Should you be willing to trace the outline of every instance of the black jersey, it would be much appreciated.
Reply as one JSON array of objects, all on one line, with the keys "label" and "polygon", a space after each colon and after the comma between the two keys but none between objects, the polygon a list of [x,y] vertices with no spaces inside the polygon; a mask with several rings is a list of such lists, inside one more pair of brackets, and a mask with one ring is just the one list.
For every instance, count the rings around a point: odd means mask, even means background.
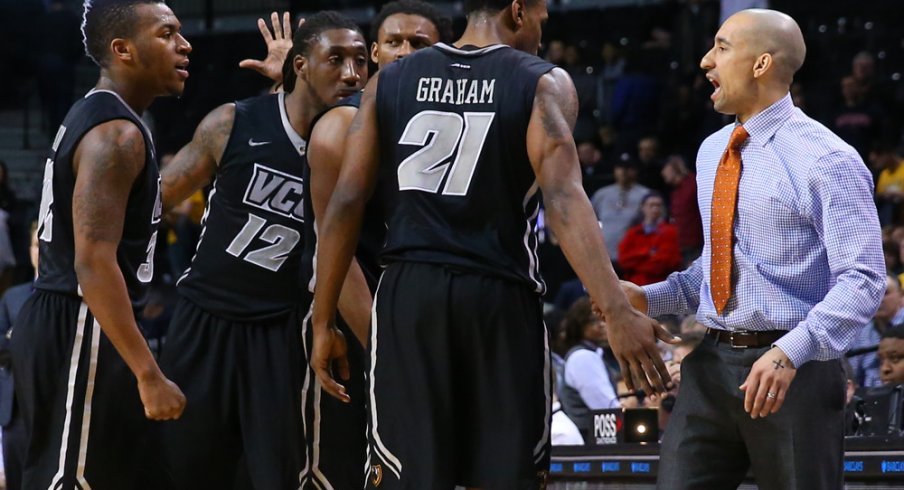
[{"label": "black jersey", "polygon": [[538,269],[535,228],[539,205],[538,185],[527,154],[526,136],[538,79],[555,65],[502,44],[467,51],[439,43],[394,63],[381,71],[378,88],[377,106],[381,151],[380,181],[385,193],[395,192],[389,202],[387,242],[382,257],[385,262],[400,261],[426,262],[523,281],[539,294],[546,290]]},{"label": "black jersey", "polygon": [[307,144],[292,128],[285,111],[284,93],[250,98],[236,103],[233,128],[219,165],[204,215],[198,247],[190,267],[178,281],[180,293],[208,312],[224,318],[243,321],[269,318],[289,313],[299,298],[301,285],[299,272],[305,217],[302,197],[306,190],[300,161]]},{"label": "black jersey", "polygon": [[45,166],[39,218],[39,273],[34,286],[39,289],[80,296],[81,292],[74,266],[75,259],[72,204],[76,176],[73,167],[74,155],[83,137],[93,128],[110,120],[123,119],[133,122],[142,132],[145,148],[144,167],[136,179],[128,198],[121,239],[117,249],[117,261],[124,278],[133,307],[137,310],[144,305],[148,284],[153,277],[154,257],[158,225],[161,217],[160,179],[152,137],[140,118],[114,91],[94,90],[75,103],[68,113],[57,133]]},{"label": "black jersey", "polygon": [[[382,270],[377,257],[385,242],[386,228],[385,214],[378,189],[368,202],[363,219],[362,229],[360,234],[355,256],[364,273],[365,278],[372,293],[374,292]],[[304,195],[306,216],[315,217],[307,221],[305,228],[305,249],[302,260],[302,273],[308,285],[310,292],[314,291],[315,279],[314,281],[315,269],[314,258],[316,251],[317,238],[315,228],[316,217],[314,215],[310,192]],[[311,130],[324,115],[334,108],[347,106],[359,108],[361,100],[361,91],[341,100],[320,114],[312,121]],[[306,157],[303,161],[305,181],[310,182],[310,167]]]}]

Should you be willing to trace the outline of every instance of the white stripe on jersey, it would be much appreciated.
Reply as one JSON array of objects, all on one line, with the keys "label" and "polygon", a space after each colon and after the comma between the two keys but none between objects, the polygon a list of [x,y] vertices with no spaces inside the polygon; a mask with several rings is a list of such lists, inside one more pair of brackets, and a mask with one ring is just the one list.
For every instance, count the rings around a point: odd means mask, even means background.
[{"label": "white stripe on jersey", "polygon": [[[539,201],[534,210],[526,221],[526,228],[523,241],[529,262],[528,276],[535,284],[534,292],[542,293],[546,287],[538,276],[537,267],[539,260],[536,254],[536,249],[531,247],[529,240],[533,230],[532,221],[537,218],[539,211]],[[527,214],[527,205],[532,198],[537,194],[538,186],[536,179],[526,194],[522,204],[525,214]]]}]

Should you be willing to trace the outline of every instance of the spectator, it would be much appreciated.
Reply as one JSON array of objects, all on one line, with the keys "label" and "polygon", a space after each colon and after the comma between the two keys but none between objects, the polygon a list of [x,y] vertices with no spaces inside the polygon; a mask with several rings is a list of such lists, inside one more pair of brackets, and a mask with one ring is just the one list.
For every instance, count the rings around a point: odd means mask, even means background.
[{"label": "spectator", "polygon": [[579,142],[577,145],[578,156],[583,175],[583,187],[588,196],[592,196],[598,190],[605,185],[607,180],[611,181],[611,176],[603,164],[602,153],[598,144],[593,138]]},{"label": "spectator", "polygon": [[897,223],[900,213],[901,204],[904,200],[904,167],[901,160],[890,146],[880,144],[869,154],[869,161],[873,170],[879,174],[876,184],[876,199],[880,220],[883,226],[893,225]]},{"label": "spectator", "polygon": [[[886,332],[892,328],[904,324],[904,295],[901,284],[896,276],[888,275],[886,279],[887,287],[879,307],[873,319],[866,327],[859,331],[857,338],[852,346],[852,349],[868,348],[880,344],[880,340]],[[871,352],[851,357],[850,362],[853,370],[855,383],[860,387],[872,387],[881,386],[880,373],[880,360],[876,353]]]},{"label": "spectator", "polygon": [[601,54],[602,62],[597,71],[596,98],[596,108],[594,112],[595,117],[600,123],[605,124],[610,120],[611,114],[611,102],[612,96],[616,82],[624,74],[625,60],[617,46],[610,42],[605,42],[601,49]]},{"label": "spectator", "polygon": [[623,143],[633,144],[644,135],[656,130],[660,113],[660,102],[662,88],[656,75],[657,65],[653,59],[654,53],[646,51],[636,51],[627,61],[624,75],[618,79],[614,88],[612,101],[611,122],[617,130]]},{"label": "spectator", "polygon": [[[568,312],[564,321],[565,343],[569,349],[565,359],[565,381],[560,390],[562,406],[565,412],[577,426],[586,441],[592,433],[593,425],[592,409],[617,408],[621,406],[616,396],[615,381],[616,374],[604,358],[606,354],[603,348],[607,341],[604,323],[593,313],[590,300],[585,298],[577,301]],[[614,361],[610,351],[610,363]]]},{"label": "spectator", "polygon": [[904,273],[904,262],[903,262],[900,254],[902,241],[897,241],[893,238],[889,238],[884,240],[883,241],[883,249],[885,260],[887,273],[896,277]]},{"label": "spectator", "polygon": [[679,244],[683,259],[683,264],[687,266],[700,255],[703,247],[703,235],[702,222],[697,200],[696,175],[688,170],[683,158],[679,156],[671,156],[663,166],[662,175],[665,182],[672,187],[670,196],[671,212],[671,220],[677,229]]},{"label": "spectator", "polygon": [[552,413],[550,428],[550,440],[552,446],[580,445],[584,445],[584,440],[579,430],[575,424],[565,413],[555,390],[553,390]]},{"label": "spectator", "polygon": [[0,159],[0,294],[4,291],[11,285],[14,275],[14,268],[16,264],[15,254],[11,232],[11,219],[17,203],[15,194],[9,185],[9,177],[8,168],[5,162]]},{"label": "spectator", "polygon": [[637,146],[637,155],[639,163],[638,182],[654,191],[665,194],[668,190],[668,188],[662,176],[663,162],[659,154],[659,141],[657,137],[649,135],[639,139]]},{"label": "spectator", "polygon": [[563,41],[557,39],[549,42],[546,54],[545,59],[551,63],[561,66],[563,65],[564,61],[565,46]]},{"label": "spectator", "polygon": [[666,221],[665,203],[660,193],[652,192],[643,199],[641,206],[642,221],[628,230],[619,246],[619,264],[624,279],[639,285],[647,285],[664,280],[668,275],[681,267],[682,261],[679,245],[677,229]]},{"label": "spectator", "polygon": [[868,152],[871,141],[880,133],[879,126],[882,119],[881,109],[867,99],[865,90],[856,80],[853,76],[846,76],[841,81],[841,102],[831,119],[830,125],[834,132],[846,142],[855,148],[864,160],[868,160]]},{"label": "spectator", "polygon": [[578,278],[576,278],[562,283],[556,295],[553,303],[555,307],[561,311],[568,311],[574,303],[581,298],[588,296],[587,290]]},{"label": "spectator", "polygon": [[[14,322],[22,306],[31,295],[33,288],[33,280],[7,289],[0,301],[0,424],[3,428],[2,435],[2,450],[6,481],[5,489],[16,490],[22,488],[22,479],[27,441],[23,421],[16,407],[13,376],[8,343],[12,333]],[[30,259],[35,272],[38,268],[38,255],[37,222],[34,222],[31,230]]]},{"label": "spectator", "polygon": [[603,228],[608,254],[613,261],[618,261],[618,246],[630,226],[637,216],[642,199],[650,192],[648,188],[637,183],[637,163],[629,154],[625,153],[615,162],[614,173],[615,183],[600,189],[593,195],[591,200],[594,211]]},{"label": "spectator", "polygon": [[904,326],[896,326],[884,332],[879,344],[878,357],[880,365],[880,374],[881,382],[885,385],[897,385],[904,384],[904,350]]}]

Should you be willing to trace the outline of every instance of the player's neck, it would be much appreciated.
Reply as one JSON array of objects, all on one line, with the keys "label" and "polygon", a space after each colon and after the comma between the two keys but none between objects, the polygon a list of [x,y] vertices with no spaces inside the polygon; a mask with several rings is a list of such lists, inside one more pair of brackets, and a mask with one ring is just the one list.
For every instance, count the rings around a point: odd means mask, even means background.
[{"label": "player's neck", "polygon": [[95,86],[95,90],[106,90],[114,92],[133,110],[138,114],[142,114],[150,105],[153,101],[155,97],[152,95],[147,95],[148,92],[138,85],[124,80],[120,77],[111,74],[106,69],[102,69],[99,80]]},{"label": "player's neck", "polygon": [[459,40],[455,42],[455,47],[460,47],[468,45],[479,47],[483,47],[498,44],[506,44],[510,37],[509,33],[499,21],[496,16],[489,15],[484,13],[474,13],[468,19],[468,23],[464,33]]},{"label": "player's neck", "polygon": [[310,135],[310,127],[311,123],[317,115],[326,109],[309,95],[305,85],[300,82],[297,82],[294,90],[286,94],[285,99],[285,105],[286,113],[291,125],[297,134],[303,139],[307,141]]}]

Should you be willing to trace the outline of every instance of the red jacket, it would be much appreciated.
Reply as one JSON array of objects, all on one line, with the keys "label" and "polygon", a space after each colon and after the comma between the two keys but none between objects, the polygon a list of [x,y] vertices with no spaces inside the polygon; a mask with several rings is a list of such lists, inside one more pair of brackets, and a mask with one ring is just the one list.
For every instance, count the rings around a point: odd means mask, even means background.
[{"label": "red jacket", "polygon": [[642,285],[650,284],[664,280],[670,273],[680,269],[682,262],[682,258],[679,246],[677,228],[670,224],[663,222],[650,234],[645,233],[643,224],[639,224],[629,228],[619,246],[619,256],[618,263],[622,270],[623,279]]}]

